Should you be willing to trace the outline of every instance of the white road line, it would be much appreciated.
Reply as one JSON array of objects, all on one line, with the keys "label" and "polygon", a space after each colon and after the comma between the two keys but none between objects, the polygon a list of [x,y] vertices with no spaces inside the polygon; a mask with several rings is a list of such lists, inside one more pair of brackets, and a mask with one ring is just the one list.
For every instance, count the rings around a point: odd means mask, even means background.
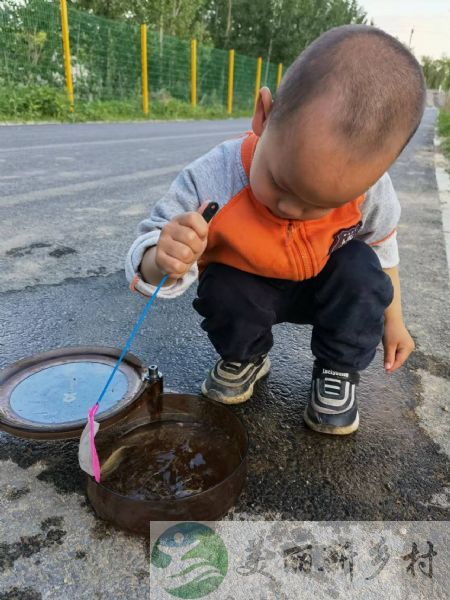
[{"label": "white road line", "polygon": [[142,171],[138,171],[134,173],[114,176],[62,186],[34,191],[26,192],[19,194],[0,197],[0,209],[35,201],[42,200],[46,200],[57,197],[69,195],[98,188],[102,186],[110,186],[113,184],[135,181],[166,175],[181,171],[186,166],[186,162],[174,165]]},{"label": "white road line", "polygon": [[16,146],[4,148],[0,148],[0,152],[39,150],[79,147],[89,145],[102,145],[123,144],[144,142],[163,141],[184,139],[205,137],[212,136],[222,136],[244,134],[244,129],[233,130],[186,134],[145,137],[117,139],[101,140],[94,140],[79,142],[67,142],[51,144],[24,146]]}]

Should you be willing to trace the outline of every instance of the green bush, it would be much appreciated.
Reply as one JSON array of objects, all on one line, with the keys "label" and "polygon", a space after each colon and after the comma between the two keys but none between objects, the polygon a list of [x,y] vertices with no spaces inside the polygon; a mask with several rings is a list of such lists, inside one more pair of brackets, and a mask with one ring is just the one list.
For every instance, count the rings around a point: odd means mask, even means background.
[{"label": "green bush", "polygon": [[[148,117],[143,114],[140,99],[80,101],[75,98],[75,110],[71,112],[66,92],[47,86],[32,85],[25,87],[2,86],[0,83],[0,121],[11,121],[20,122],[46,120],[69,122],[145,120],[159,119],[163,120],[178,119],[205,119],[224,118],[228,116],[224,107],[220,104],[192,107],[190,103],[174,98],[164,89],[150,96],[150,108]],[[233,112],[233,117],[251,115],[248,111],[240,111]]]},{"label": "green bush", "polygon": [[69,104],[67,96],[64,92],[48,86],[43,86],[31,85],[26,87],[18,86],[16,87],[0,86],[0,118],[14,118],[21,117],[26,120],[43,119],[53,119],[60,120],[64,118],[69,111]]}]

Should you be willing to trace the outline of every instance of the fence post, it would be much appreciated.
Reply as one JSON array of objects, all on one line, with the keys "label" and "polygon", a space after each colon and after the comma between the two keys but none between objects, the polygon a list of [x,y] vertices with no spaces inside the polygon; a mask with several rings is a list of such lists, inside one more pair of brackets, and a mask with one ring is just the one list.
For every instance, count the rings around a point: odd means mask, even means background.
[{"label": "fence post", "polygon": [[234,49],[230,49],[229,52],[228,76],[228,114],[232,114],[233,95],[233,91],[234,69]]},{"label": "fence post", "polygon": [[277,90],[279,86],[281,81],[282,75],[283,66],[282,63],[279,63],[278,66],[277,75],[276,88]]},{"label": "fence post", "polygon": [[72,78],[69,37],[69,30],[66,0],[60,0],[61,30],[63,47],[66,84],[67,91],[70,103],[70,111],[73,112],[74,108],[74,98]]},{"label": "fence post", "polygon": [[197,44],[196,39],[192,39],[191,42],[191,103],[194,108],[196,107],[197,99]]},{"label": "fence post", "polygon": [[258,57],[257,61],[256,76],[255,89],[254,110],[255,112],[257,103],[260,86],[261,80],[262,58],[263,57]]},{"label": "fence post", "polygon": [[147,25],[141,24],[140,28],[141,38],[141,73],[142,95],[142,107],[144,115],[148,115],[149,110],[148,93],[148,76],[147,53]]}]

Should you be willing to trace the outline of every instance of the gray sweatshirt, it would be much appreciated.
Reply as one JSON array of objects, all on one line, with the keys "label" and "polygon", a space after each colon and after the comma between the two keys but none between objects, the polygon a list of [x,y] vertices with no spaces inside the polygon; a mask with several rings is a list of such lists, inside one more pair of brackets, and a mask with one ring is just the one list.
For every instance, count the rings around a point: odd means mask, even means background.
[{"label": "gray sweatshirt", "polygon": [[[250,184],[241,157],[241,146],[245,136],[224,141],[205,154],[186,166],[173,181],[165,195],[157,201],[149,216],[140,222],[137,227],[137,236],[126,255],[125,272],[131,289],[149,297],[157,287],[142,281],[139,271],[139,267],[144,253],[148,248],[157,244],[161,230],[167,222],[180,213],[197,210],[204,201],[216,201],[220,209]],[[357,227],[353,228],[340,239],[339,246],[353,239],[359,239],[370,245],[377,254],[383,268],[394,267],[399,263],[396,230],[400,215],[400,205],[389,175],[385,173],[367,192],[360,207],[361,219]],[[159,298],[174,298],[184,293],[189,286],[198,279],[198,266],[195,262],[187,273],[170,286],[161,287]]]}]

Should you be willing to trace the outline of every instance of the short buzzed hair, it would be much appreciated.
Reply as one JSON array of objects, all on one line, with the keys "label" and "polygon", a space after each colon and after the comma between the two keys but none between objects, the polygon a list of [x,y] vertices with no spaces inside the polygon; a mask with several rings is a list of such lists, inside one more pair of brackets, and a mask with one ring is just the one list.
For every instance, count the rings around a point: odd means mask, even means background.
[{"label": "short buzzed hair", "polygon": [[326,31],[301,53],[287,71],[281,83],[267,121],[275,126],[282,125],[313,101],[330,93],[336,96],[336,130],[358,151],[367,154],[381,150],[388,134],[404,135],[404,143],[400,151],[405,147],[419,125],[424,111],[426,96],[426,87],[422,69],[415,57],[401,42],[378,28],[362,25],[347,25]]}]

